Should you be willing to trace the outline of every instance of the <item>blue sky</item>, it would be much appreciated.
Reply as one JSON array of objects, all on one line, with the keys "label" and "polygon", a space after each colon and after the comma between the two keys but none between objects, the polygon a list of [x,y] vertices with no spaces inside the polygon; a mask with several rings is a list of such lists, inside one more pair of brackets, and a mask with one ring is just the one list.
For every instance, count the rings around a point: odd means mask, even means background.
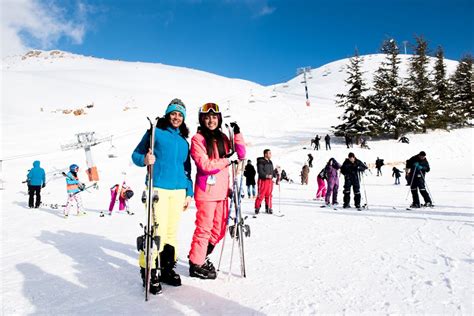
[{"label": "blue sky", "polygon": [[332,61],[352,56],[356,46],[362,54],[377,53],[382,41],[390,36],[396,39],[403,53],[403,41],[414,42],[414,35],[423,35],[428,41],[432,52],[439,45],[443,46],[447,58],[458,60],[464,53],[474,53],[474,1],[470,0],[394,0],[390,1],[378,0],[273,1],[259,0],[166,0],[31,0],[42,6],[53,5],[55,19],[70,28],[47,41],[23,30],[20,35],[23,41],[36,48],[54,48],[104,58],[134,61],[155,62],[198,69],[229,77],[246,79],[266,85],[286,81],[294,76],[297,67],[306,66],[318,67]]}]

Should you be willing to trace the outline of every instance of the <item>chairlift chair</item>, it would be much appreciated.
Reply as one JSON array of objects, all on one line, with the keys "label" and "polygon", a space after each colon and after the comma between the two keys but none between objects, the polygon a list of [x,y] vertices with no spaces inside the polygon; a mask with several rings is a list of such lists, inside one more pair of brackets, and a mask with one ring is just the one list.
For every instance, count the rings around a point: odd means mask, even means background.
[{"label": "chairlift chair", "polygon": [[111,146],[108,151],[108,158],[117,158],[117,151],[115,146],[113,145],[112,138],[111,139]]}]

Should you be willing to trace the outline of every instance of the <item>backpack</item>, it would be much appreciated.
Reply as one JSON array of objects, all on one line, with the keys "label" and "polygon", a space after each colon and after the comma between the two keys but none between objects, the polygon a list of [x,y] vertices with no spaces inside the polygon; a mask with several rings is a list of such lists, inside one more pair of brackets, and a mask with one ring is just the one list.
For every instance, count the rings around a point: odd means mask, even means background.
[{"label": "backpack", "polygon": [[318,175],[320,178],[324,180],[325,179],[327,179],[327,173],[326,168],[323,168]]}]

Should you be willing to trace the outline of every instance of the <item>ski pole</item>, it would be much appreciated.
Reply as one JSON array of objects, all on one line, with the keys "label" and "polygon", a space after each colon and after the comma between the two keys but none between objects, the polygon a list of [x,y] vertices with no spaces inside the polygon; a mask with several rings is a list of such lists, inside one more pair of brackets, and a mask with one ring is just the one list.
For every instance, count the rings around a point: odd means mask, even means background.
[{"label": "ski pole", "polygon": [[415,169],[413,172],[413,173],[409,188],[409,189],[406,195],[405,201],[407,200],[409,193],[411,190],[411,189],[414,179],[416,171]]},{"label": "ski pole", "polygon": [[368,201],[367,196],[365,183],[364,174],[363,172],[361,176],[364,191],[365,201],[365,205],[367,210],[369,209],[368,205]]},{"label": "ski pole", "polygon": [[[235,217],[234,220],[234,228],[231,233],[232,241],[231,253],[228,277],[230,280],[232,266],[234,249],[236,236],[237,230],[237,216]],[[233,190],[232,194],[234,199],[235,209],[237,207],[236,200],[236,194],[237,194],[236,190],[237,186],[236,181],[236,169],[234,164],[232,164],[232,173],[234,181],[233,182]],[[237,209],[236,211],[235,210],[236,214],[237,215]]]},{"label": "ski pole", "polygon": [[424,176],[422,172],[420,172],[421,175],[425,185],[426,189],[431,200],[432,204],[435,204],[431,193],[428,186]]}]

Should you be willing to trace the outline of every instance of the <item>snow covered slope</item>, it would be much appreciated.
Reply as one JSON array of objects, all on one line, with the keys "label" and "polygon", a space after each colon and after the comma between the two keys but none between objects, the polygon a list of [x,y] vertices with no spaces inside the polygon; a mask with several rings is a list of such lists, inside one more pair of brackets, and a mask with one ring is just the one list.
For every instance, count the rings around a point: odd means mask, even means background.
[{"label": "snow covered slope", "polygon": [[[331,151],[309,150],[310,138],[327,134],[342,110],[334,105],[334,95],[344,90],[346,60],[337,61],[313,70],[308,80],[312,106],[306,108],[301,77],[269,87],[194,70],[157,64],[110,61],[51,50],[2,60],[2,158],[1,223],[1,281],[2,315],[38,314],[42,315],[75,314],[110,315],[114,314],[231,315],[319,314],[323,313],[472,314],[473,270],[474,257],[472,235],[474,223],[473,211],[472,128],[450,132],[436,131],[422,135],[410,135],[410,145],[391,140],[370,142],[371,150],[351,148],[360,159],[370,164],[378,157],[385,159],[382,178],[368,172],[364,178],[363,199],[370,207],[363,211],[322,209],[320,201],[313,200],[316,190],[316,175],[331,156],[342,162],[349,152],[340,139],[333,138]],[[217,102],[240,125],[248,147],[248,158],[254,161],[266,147],[272,149],[274,166],[281,165],[296,182],[274,188],[274,210],[284,212],[285,217],[263,215],[252,219],[253,200],[243,199],[243,210],[253,233],[246,240],[247,279],[239,278],[238,260],[233,263],[232,276],[228,277],[231,245],[228,237],[223,258],[222,272],[215,281],[189,279],[187,257],[194,227],[195,207],[184,213],[179,234],[180,245],[177,271],[182,275],[183,286],[178,288],[164,287],[164,294],[144,303],[134,239],[142,232],[138,224],[144,221],[144,212],[139,197],[144,186],[144,169],[133,166],[130,161],[131,153],[147,128],[146,116],[163,115],[166,106],[173,97],[180,97],[187,105],[187,123],[193,136],[196,129],[198,106],[209,101]],[[99,189],[83,193],[87,216],[64,219],[60,211],[46,207],[27,209],[26,185],[21,183],[34,160],[39,159],[48,174],[48,184],[42,192],[44,204],[63,204],[66,199],[64,179],[56,174],[74,162],[83,168],[79,178],[86,180],[83,150],[61,151],[60,146],[74,140],[77,132],[93,131],[100,137],[113,136],[113,142],[94,146],[92,150],[100,175]],[[408,186],[394,186],[390,171],[392,164],[402,168],[404,161],[421,150],[426,150],[432,169],[426,178],[436,205],[435,209],[405,210],[410,201]],[[123,180],[122,171],[137,195],[130,200],[134,216],[115,213],[110,217],[100,218],[99,213],[108,207],[111,186]],[[299,185],[299,172],[310,152],[315,157],[308,187]],[[367,55],[364,63],[367,79],[384,56]],[[86,115],[64,114],[69,110],[84,110]],[[211,257],[217,265],[220,244]],[[453,72],[456,63],[447,60],[448,71]],[[117,158],[108,158],[112,145]],[[338,197],[341,202],[343,178]]]}]

